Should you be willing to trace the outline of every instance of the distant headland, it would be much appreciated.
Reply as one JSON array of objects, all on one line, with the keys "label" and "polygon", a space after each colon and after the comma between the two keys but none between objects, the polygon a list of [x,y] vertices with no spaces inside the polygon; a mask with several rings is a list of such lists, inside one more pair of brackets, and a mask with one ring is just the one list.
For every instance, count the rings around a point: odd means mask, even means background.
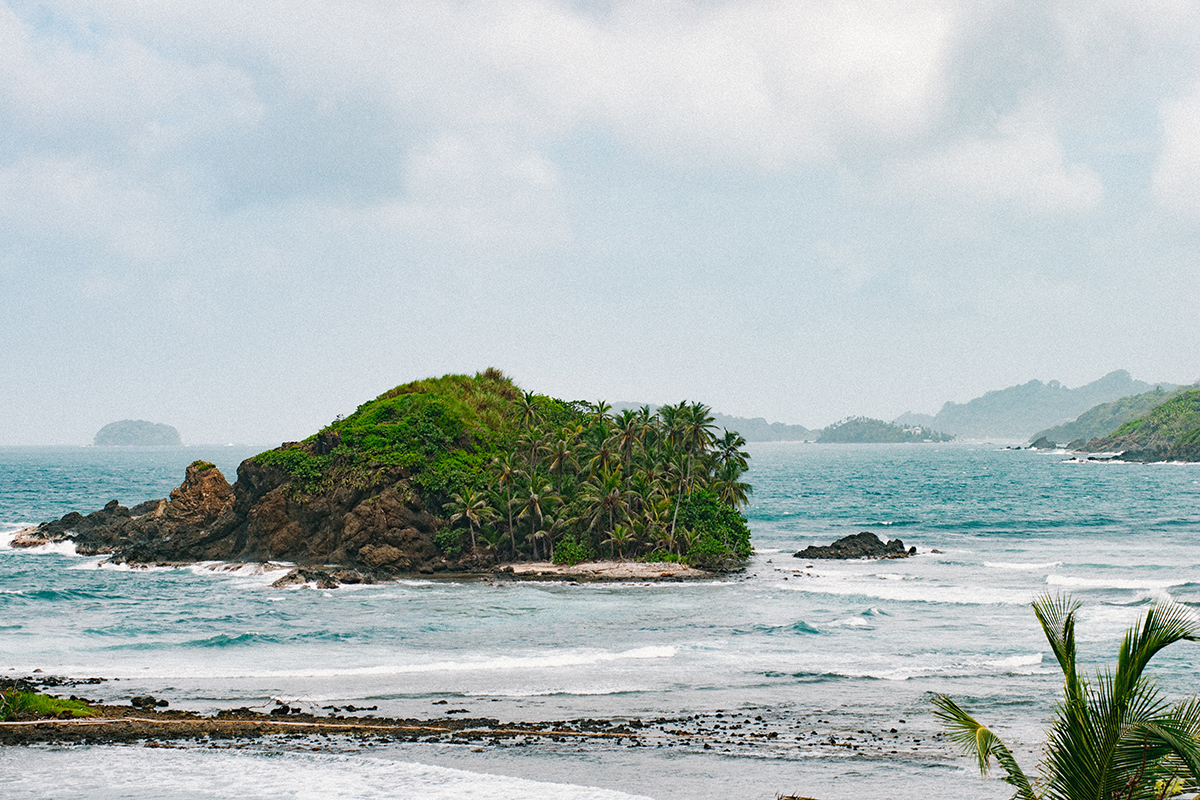
[{"label": "distant headland", "polygon": [[182,446],[182,441],[177,430],[169,425],[141,420],[123,420],[107,424],[96,433],[93,444],[98,447],[121,446]]}]

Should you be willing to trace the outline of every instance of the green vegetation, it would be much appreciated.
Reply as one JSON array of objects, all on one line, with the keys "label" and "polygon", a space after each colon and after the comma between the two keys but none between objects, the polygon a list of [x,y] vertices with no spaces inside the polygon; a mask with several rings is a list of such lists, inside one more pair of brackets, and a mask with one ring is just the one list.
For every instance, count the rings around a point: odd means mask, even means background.
[{"label": "green vegetation", "polygon": [[1075,617],[1080,605],[1064,597],[1044,596],[1033,602],[1034,611],[1065,676],[1063,698],[1056,707],[1036,782],[1029,779],[1000,739],[945,695],[934,698],[935,712],[953,741],[976,760],[985,776],[994,757],[1005,772],[1004,780],[1015,788],[1014,799],[1092,800],[1147,799],[1163,800],[1189,787],[1194,791],[1200,778],[1200,698],[1192,697],[1169,706],[1153,681],[1142,674],[1153,656],[1173,642],[1200,639],[1200,625],[1187,608],[1173,603],[1152,605],[1139,624],[1126,632],[1115,671],[1099,671],[1090,683],[1078,666],[1076,656]]},{"label": "green vegetation", "polygon": [[1031,442],[1043,437],[1059,444],[1065,444],[1109,436],[1123,424],[1150,413],[1154,408],[1188,390],[1191,387],[1181,387],[1170,392],[1160,386],[1149,392],[1125,397],[1093,407],[1073,421],[1044,430],[1030,437]]},{"label": "green vegetation", "polygon": [[61,699],[36,692],[12,688],[0,691],[0,721],[70,717],[88,717],[98,715],[97,711],[81,701]]},{"label": "green vegetation", "polygon": [[153,423],[143,420],[123,420],[106,425],[95,434],[93,446],[181,446],[181,440],[178,431],[169,425]]},{"label": "green vegetation", "polygon": [[955,437],[921,426],[902,426],[880,420],[864,417],[851,417],[822,429],[817,439],[818,443],[894,443],[917,442],[943,442],[951,440]]},{"label": "green vegetation", "polygon": [[1125,423],[1112,433],[1113,438],[1129,437],[1137,439],[1142,446],[1153,446],[1157,444],[1171,444],[1200,428],[1200,389],[1193,389],[1182,393],[1156,407],[1148,414]]},{"label": "green vegetation", "polygon": [[444,511],[447,523],[434,540],[445,555],[483,561],[545,559],[567,563],[602,557],[635,558],[657,550],[708,568],[732,567],[751,555],[749,535],[741,512],[751,488],[740,480],[748,465],[743,440],[737,433],[716,434],[709,407],[694,402],[613,413],[606,403],[569,402],[520,390],[501,372],[491,369],[473,376],[451,375],[402,385],[365,404],[307,440],[255,456],[256,463],[286,472],[301,499],[337,489],[341,485],[368,486],[406,482],[430,510]]}]

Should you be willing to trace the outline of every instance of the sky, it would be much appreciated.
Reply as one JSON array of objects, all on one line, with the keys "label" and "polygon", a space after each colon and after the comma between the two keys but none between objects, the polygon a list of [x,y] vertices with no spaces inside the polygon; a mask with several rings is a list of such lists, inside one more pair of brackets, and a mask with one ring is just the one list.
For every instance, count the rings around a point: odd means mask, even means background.
[{"label": "sky", "polygon": [[652,402],[703,401],[721,412],[817,427],[857,413],[887,419],[1037,378],[1077,386],[1123,367],[1142,380],[1189,383],[1200,379],[1200,4],[1170,0],[1023,0],[1019,2],[521,0],[385,1],[7,0],[0,12],[0,445],[87,443],[103,424],[126,417],[172,424],[188,442],[274,443],[300,438],[393,386],[421,377],[499,367],[525,388],[563,398]]}]

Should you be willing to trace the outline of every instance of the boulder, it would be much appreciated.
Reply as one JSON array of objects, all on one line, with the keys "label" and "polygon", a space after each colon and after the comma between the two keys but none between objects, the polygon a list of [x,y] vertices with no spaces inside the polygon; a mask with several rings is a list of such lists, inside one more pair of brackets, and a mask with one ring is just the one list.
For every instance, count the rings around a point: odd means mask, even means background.
[{"label": "boulder", "polygon": [[794,554],[795,558],[814,559],[898,558],[903,558],[916,554],[916,547],[905,550],[902,540],[896,539],[884,543],[873,532],[864,531],[844,537],[827,546],[810,546]]},{"label": "boulder", "polygon": [[1031,449],[1040,450],[1054,450],[1058,449],[1058,444],[1044,436],[1038,439],[1031,444]]}]

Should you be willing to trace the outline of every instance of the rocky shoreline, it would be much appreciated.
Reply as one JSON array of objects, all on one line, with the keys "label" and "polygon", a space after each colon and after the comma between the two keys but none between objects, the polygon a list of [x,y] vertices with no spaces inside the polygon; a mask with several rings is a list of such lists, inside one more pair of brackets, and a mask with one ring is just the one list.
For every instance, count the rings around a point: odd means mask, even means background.
[{"label": "rocky shoreline", "polygon": [[[67,719],[35,719],[0,722],[0,746],[73,745],[109,745],[238,747],[256,743],[324,749],[357,744],[415,743],[468,746],[472,749],[539,746],[588,748],[628,747],[678,748],[685,752],[761,758],[787,754],[851,756],[856,758],[889,759],[903,751],[905,759],[953,759],[955,755],[929,720],[889,720],[866,730],[862,720],[838,720],[836,712],[795,713],[755,706],[738,709],[653,717],[604,719],[585,718],[543,721],[510,721],[471,715],[467,709],[452,708],[446,700],[433,701],[435,706],[448,706],[439,715],[421,718],[394,718],[370,714],[375,709],[350,706],[305,709],[276,702],[269,712],[245,707],[221,710],[211,716],[169,707],[151,697],[135,697],[129,706],[86,701],[98,712],[96,716]],[[70,687],[106,683],[98,678],[75,680],[51,677],[18,680],[26,686]]]},{"label": "rocky shoreline", "polygon": [[[85,515],[76,512],[12,534],[9,547],[32,548],[69,542],[79,555],[104,555],[113,563],[134,566],[180,567],[212,561],[234,568],[247,564],[275,564],[290,570],[273,583],[277,587],[309,585],[328,590],[343,585],[380,583],[404,577],[477,578],[493,576],[511,580],[616,581],[678,581],[717,577],[715,573],[674,562],[593,561],[570,565],[547,562],[514,562],[500,565],[451,561],[438,555],[431,536],[438,520],[420,507],[416,498],[392,497],[387,489],[370,503],[362,501],[351,511],[322,520],[312,517],[305,526],[287,518],[263,520],[275,503],[286,505],[292,501],[279,477],[247,460],[239,468],[239,481],[232,487],[215,466],[197,461],[188,467],[184,482],[166,498],[126,508],[115,499],[99,510]],[[334,518],[342,525],[337,535],[310,540],[312,525],[330,526]]]}]

